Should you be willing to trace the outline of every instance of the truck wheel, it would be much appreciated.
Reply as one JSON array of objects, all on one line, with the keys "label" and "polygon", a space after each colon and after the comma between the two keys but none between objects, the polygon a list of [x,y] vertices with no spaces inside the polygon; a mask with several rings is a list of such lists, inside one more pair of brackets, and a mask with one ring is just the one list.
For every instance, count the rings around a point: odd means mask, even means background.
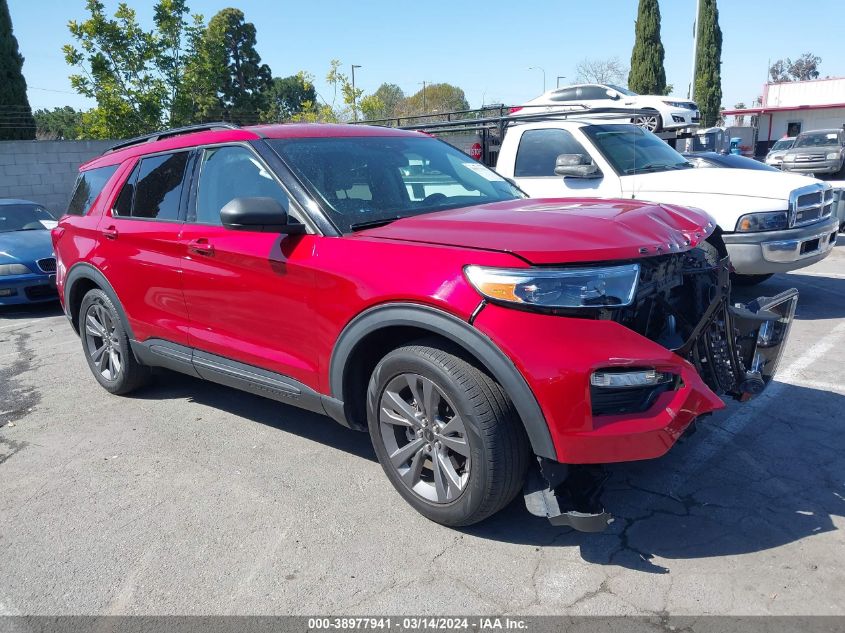
[{"label": "truck wheel", "polygon": [[128,336],[125,330],[119,313],[108,295],[100,289],[92,289],[83,298],[80,309],[79,324],[82,343],[88,365],[97,381],[110,393],[122,395],[131,392],[148,382],[151,371],[136,360],[130,346]]},{"label": "truck wheel", "polygon": [[734,273],[732,276],[732,284],[739,286],[752,286],[764,282],[773,276],[773,274],[743,275]]},{"label": "truck wheel", "polygon": [[663,127],[663,123],[661,115],[656,110],[651,114],[635,117],[632,119],[632,123],[649,131],[655,133],[661,131]]},{"label": "truck wheel", "polygon": [[487,375],[461,358],[442,349],[438,341],[422,341],[392,351],[379,362],[370,379],[367,396],[368,427],[376,454],[388,478],[402,497],[421,514],[435,522],[450,526],[465,526],[481,521],[507,505],[521,489],[528,466],[530,454],[524,429],[511,402],[500,385]]}]

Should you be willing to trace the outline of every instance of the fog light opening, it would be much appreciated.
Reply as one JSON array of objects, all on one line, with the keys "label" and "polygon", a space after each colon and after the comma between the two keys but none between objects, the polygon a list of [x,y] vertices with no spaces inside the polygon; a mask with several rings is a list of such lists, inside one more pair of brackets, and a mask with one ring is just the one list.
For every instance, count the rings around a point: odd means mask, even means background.
[{"label": "fog light opening", "polygon": [[619,388],[633,388],[653,386],[669,383],[676,377],[672,374],[661,372],[654,369],[643,370],[622,372],[616,371],[598,371],[593,373],[590,378],[591,384],[596,387],[610,388],[614,389]]}]

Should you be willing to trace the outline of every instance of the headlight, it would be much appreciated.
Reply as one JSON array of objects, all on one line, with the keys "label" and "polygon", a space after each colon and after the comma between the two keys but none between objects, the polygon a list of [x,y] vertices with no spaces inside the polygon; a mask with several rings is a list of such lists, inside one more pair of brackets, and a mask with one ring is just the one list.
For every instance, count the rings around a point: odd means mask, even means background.
[{"label": "headlight", "polygon": [[671,107],[681,108],[686,109],[688,109],[688,105],[686,103],[674,101],[662,101],[662,103]]},{"label": "headlight", "polygon": [[826,158],[828,160],[835,160],[839,158],[839,153],[837,152],[827,153]]},{"label": "headlight", "polygon": [[785,162],[793,162],[795,159],[795,155],[794,155],[786,154],[788,155],[784,155],[783,160]]},{"label": "headlight", "polygon": [[0,266],[0,276],[22,275],[27,274],[31,274],[32,272],[28,267],[22,264],[4,264]]},{"label": "headlight", "polygon": [[466,277],[479,293],[491,300],[550,308],[592,308],[630,305],[635,297],[639,272],[638,263],[620,266],[555,269],[551,268],[506,269],[469,266],[465,268]]},{"label": "headlight", "polygon": [[736,232],[751,232],[773,230],[784,229],[788,228],[788,215],[786,211],[769,212],[755,213],[744,215],[740,218],[736,226]]}]

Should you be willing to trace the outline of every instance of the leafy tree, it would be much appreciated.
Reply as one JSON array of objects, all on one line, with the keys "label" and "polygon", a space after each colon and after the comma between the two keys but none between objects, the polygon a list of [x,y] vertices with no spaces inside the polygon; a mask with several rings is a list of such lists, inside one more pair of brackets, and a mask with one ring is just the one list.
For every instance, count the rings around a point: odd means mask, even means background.
[{"label": "leafy tree", "polygon": [[269,66],[262,64],[260,56],[256,50],[256,29],[253,23],[246,22],[242,11],[234,8],[226,8],[217,13],[209,22],[201,46],[204,69],[212,86],[216,89],[216,94],[224,117],[238,123],[255,123],[262,107],[262,95],[271,85],[272,75]]},{"label": "leafy tree", "polygon": [[317,100],[316,92],[313,84],[304,72],[284,78],[274,77],[263,94],[263,99],[266,104],[262,114],[266,120],[275,121],[287,120],[312,106]]},{"label": "leafy tree", "polygon": [[628,85],[631,90],[642,94],[665,95],[666,85],[666,78],[664,66],[665,53],[660,34],[661,18],[658,0],[640,0],[637,19],[635,25],[635,42],[631,57],[631,67],[628,78]]},{"label": "leafy tree", "polygon": [[[365,119],[374,120],[392,118],[396,116],[405,97],[404,93],[398,85],[387,83],[382,83],[370,97],[365,97],[362,101],[361,109]],[[365,100],[367,106],[365,109]]]},{"label": "leafy tree", "polygon": [[63,139],[72,140],[80,137],[82,128],[82,113],[69,106],[47,109],[40,109],[35,111],[34,116],[36,127],[36,138],[43,140],[50,140]]},{"label": "leafy tree", "polygon": [[[112,19],[108,17],[101,0],[87,0],[86,7],[90,17],[81,22],[71,21],[67,26],[80,48],[70,44],[63,46],[66,62],[79,71],[69,77],[76,92],[97,101],[97,107],[82,115],[83,133],[95,138],[117,138],[135,135],[180,122],[179,108],[182,101],[183,73],[189,30],[187,18],[189,11],[184,0],[158,0],[154,6],[155,30],[144,30],[138,22],[136,12],[125,3],[120,3]],[[201,16],[194,16],[194,22],[201,22]]]},{"label": "leafy tree", "polygon": [[811,53],[805,53],[795,61],[788,57],[786,60],[779,59],[770,66],[769,73],[772,82],[779,83],[793,81],[803,81],[817,79],[820,75],[818,68],[822,61],[820,57],[816,56]]},{"label": "leafy tree", "polygon": [[405,116],[440,113],[457,110],[468,110],[469,106],[463,90],[456,86],[446,83],[436,83],[427,85],[422,89],[402,102],[400,109],[401,116]]},{"label": "leafy tree", "polygon": [[712,127],[720,117],[722,93],[721,84],[721,62],[722,34],[718,21],[718,9],[716,5],[716,0],[701,0],[701,6],[697,21],[697,32],[698,44],[696,60],[696,70],[694,88],[694,97],[699,106],[701,113],[701,125],[705,127]]},{"label": "leafy tree", "polygon": [[11,17],[6,0],[0,0],[0,140],[34,139],[36,130],[35,124],[26,92],[27,88],[25,79],[22,73],[23,57],[19,54],[18,44],[13,32]]},{"label": "leafy tree", "polygon": [[623,83],[628,72],[618,57],[612,57],[607,59],[593,59],[587,58],[582,60],[576,65],[577,81],[580,83],[619,84]]},{"label": "leafy tree", "polygon": [[363,120],[375,121],[387,118],[386,111],[386,107],[384,103],[376,93],[362,97],[359,106]]}]

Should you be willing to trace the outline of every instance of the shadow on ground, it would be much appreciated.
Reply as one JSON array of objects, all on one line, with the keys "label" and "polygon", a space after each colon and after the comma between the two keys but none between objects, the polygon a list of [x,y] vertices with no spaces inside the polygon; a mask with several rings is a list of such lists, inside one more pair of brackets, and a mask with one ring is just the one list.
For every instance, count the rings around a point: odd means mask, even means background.
[{"label": "shadow on ground", "polygon": [[835,319],[845,316],[845,279],[802,274],[798,273],[777,275],[762,283],[749,287],[734,286],[732,290],[732,301],[745,303],[762,296],[773,296],[787,289],[794,288],[799,289],[799,300],[796,312],[796,320],[818,320]]}]

